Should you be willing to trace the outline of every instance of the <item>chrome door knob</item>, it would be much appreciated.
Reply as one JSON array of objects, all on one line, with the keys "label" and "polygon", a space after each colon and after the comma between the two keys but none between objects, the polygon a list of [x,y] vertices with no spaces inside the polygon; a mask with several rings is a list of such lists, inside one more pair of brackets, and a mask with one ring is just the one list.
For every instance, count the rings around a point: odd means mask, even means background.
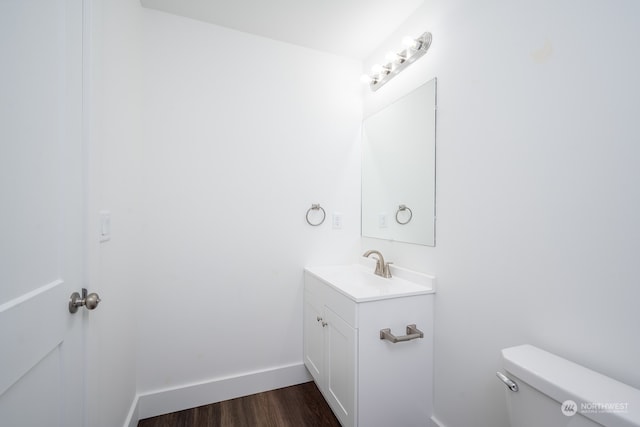
[{"label": "chrome door knob", "polygon": [[90,293],[85,299],[85,307],[90,310],[92,310],[96,308],[100,302],[101,300],[98,295],[98,294],[94,293]]},{"label": "chrome door knob", "polygon": [[98,305],[101,301],[100,297],[96,293],[92,293],[87,295],[87,289],[83,288],[82,291],[82,296],[77,292],[72,293],[70,297],[69,306],[69,313],[76,313],[79,307],[85,306],[89,310],[94,310]]}]

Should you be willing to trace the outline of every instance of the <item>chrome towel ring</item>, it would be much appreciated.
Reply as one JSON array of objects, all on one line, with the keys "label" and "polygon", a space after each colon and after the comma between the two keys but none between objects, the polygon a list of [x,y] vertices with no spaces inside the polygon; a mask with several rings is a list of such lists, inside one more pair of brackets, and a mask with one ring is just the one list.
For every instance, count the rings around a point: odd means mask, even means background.
[{"label": "chrome towel ring", "polygon": [[[413,213],[412,215],[412,210],[405,205],[401,204],[396,212],[395,218],[397,223],[401,225],[405,225],[409,223],[412,219]],[[409,216],[407,220],[405,221],[400,221],[399,216],[400,212],[405,212],[403,211],[407,211],[409,212]]]},{"label": "chrome towel ring", "polygon": [[[312,204],[311,208],[308,209],[306,215],[306,220],[309,225],[314,226],[318,226],[322,224],[325,221],[326,217],[326,213],[324,209],[319,205],[321,204]],[[310,217],[310,213],[313,211],[319,211],[322,213],[322,217],[320,221],[315,223],[311,222]]]}]

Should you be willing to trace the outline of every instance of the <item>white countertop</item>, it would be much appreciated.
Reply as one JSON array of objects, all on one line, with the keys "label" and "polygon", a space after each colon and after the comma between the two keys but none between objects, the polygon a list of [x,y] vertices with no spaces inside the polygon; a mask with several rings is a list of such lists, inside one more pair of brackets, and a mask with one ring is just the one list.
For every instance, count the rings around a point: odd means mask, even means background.
[{"label": "white countertop", "polygon": [[349,265],[309,266],[304,269],[306,271],[356,302],[362,302],[424,294],[430,294],[435,292],[435,278],[429,275],[404,269],[396,266],[391,266],[392,278],[384,278],[373,274],[374,269],[370,265],[351,264]]}]

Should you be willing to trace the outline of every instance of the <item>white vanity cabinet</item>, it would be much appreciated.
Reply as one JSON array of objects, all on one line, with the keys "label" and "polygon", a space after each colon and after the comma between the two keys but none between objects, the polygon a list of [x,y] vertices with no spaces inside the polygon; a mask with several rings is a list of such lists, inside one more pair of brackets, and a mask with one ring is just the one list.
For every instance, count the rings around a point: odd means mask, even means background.
[{"label": "white vanity cabinet", "polygon": [[[358,266],[348,266],[353,270],[346,274],[332,275],[339,267],[308,267],[305,271],[304,312],[304,363],[335,414],[344,427],[428,426],[432,412],[433,340],[433,286],[408,287],[401,279],[390,280],[377,277],[372,278]],[[399,337],[407,334],[407,326],[413,324],[425,335],[421,338],[395,343],[380,338],[382,329],[390,329],[392,334]],[[362,289],[357,289],[341,286],[342,278]],[[372,279],[373,287],[367,286]]]}]

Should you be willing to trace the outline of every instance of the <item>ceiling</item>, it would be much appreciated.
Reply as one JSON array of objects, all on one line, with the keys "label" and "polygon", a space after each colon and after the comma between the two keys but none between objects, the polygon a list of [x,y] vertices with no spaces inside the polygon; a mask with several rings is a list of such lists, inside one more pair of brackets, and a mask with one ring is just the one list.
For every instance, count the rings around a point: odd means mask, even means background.
[{"label": "ceiling", "polygon": [[423,4],[424,0],[177,0],[140,0],[143,6],[265,37],[357,59],[364,59],[399,27],[415,10]]}]

